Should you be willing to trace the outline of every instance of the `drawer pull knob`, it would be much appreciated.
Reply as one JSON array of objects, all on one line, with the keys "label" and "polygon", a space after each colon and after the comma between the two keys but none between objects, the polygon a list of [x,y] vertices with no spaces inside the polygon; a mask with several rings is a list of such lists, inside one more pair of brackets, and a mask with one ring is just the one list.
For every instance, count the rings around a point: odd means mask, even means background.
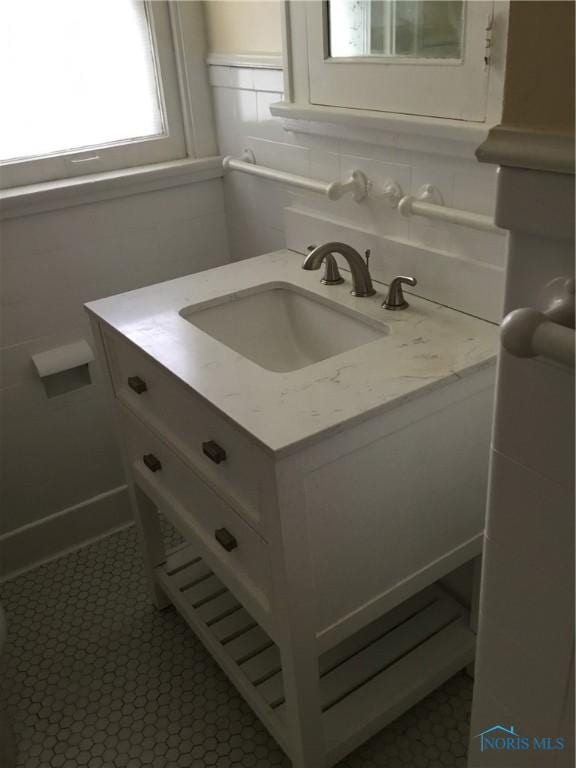
[{"label": "drawer pull knob", "polygon": [[143,457],[143,462],[146,466],[151,472],[156,472],[162,469],[162,465],[160,461],[157,457],[152,454],[145,454]]},{"label": "drawer pull knob", "polygon": [[238,547],[238,543],[235,537],[225,528],[215,530],[215,537],[218,542],[227,552],[231,552],[233,550]]},{"label": "drawer pull knob", "polygon": [[226,451],[219,445],[214,441],[210,440],[210,441],[202,443],[203,453],[215,463],[218,464],[226,460],[227,456]]},{"label": "drawer pull knob", "polygon": [[137,376],[133,376],[128,378],[128,386],[135,392],[139,395],[147,391],[147,386],[144,380]]}]

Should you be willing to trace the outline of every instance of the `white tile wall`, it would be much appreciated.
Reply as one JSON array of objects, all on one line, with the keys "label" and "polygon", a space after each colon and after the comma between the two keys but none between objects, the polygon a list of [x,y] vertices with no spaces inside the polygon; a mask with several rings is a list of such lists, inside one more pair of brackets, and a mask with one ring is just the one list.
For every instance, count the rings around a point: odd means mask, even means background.
[{"label": "white tile wall", "polygon": [[[492,620],[481,614],[481,625],[478,656],[476,667],[476,679],[493,680],[493,685],[482,686],[483,703],[486,708],[480,717],[478,709],[472,713],[471,732],[472,737],[493,725],[500,724],[499,716],[509,714],[503,724],[514,726],[518,735],[530,738],[557,735],[557,726],[561,713],[555,694],[558,684],[564,682],[548,671],[538,655],[529,653],[525,645],[518,645]],[[477,742],[472,741],[469,756],[469,768],[521,768],[525,765],[531,768],[544,768],[548,765],[553,765],[553,753],[546,754],[534,750],[506,755],[507,763],[496,750],[481,754]],[[493,641],[486,646],[481,639],[489,633]],[[509,693],[505,698],[500,695],[503,688]]]},{"label": "white tile wall", "polygon": [[123,479],[111,422],[98,380],[97,364],[91,365],[94,384],[49,401],[31,363],[32,354],[83,338],[91,339],[83,302],[225,263],[229,260],[222,181],[212,180],[86,205],[0,221],[0,309],[1,313],[0,374],[0,413],[2,420],[2,460],[0,534],[35,521],[123,484]]},{"label": "white tile wall", "polygon": [[[248,180],[237,173],[230,173],[225,181],[232,259],[244,258],[265,252],[270,246],[282,247],[287,229],[281,213],[285,207],[295,206],[309,214],[330,219],[344,225],[440,253],[439,262],[446,262],[445,255],[456,257],[445,280],[464,262],[503,269],[505,262],[505,236],[485,233],[416,218],[406,219],[379,200],[378,195],[387,179],[394,178],[400,183],[405,193],[416,193],[423,183],[438,185],[446,204],[492,215],[495,203],[496,169],[481,165],[474,159],[471,147],[468,159],[463,159],[462,147],[455,148],[452,157],[443,146],[441,155],[399,148],[395,143],[384,144],[376,132],[366,132],[366,142],[285,131],[280,120],[272,117],[269,110],[270,104],[282,99],[282,71],[212,66],[210,76],[214,97],[220,153],[239,156],[245,146],[253,150],[258,163],[282,170],[325,180],[345,179],[353,167],[363,170],[373,183],[370,199],[360,205],[347,198],[335,204],[317,195],[291,191],[288,187],[257,179]],[[381,250],[373,253],[374,270],[386,256]],[[498,290],[502,293],[503,279],[501,275]]]}]

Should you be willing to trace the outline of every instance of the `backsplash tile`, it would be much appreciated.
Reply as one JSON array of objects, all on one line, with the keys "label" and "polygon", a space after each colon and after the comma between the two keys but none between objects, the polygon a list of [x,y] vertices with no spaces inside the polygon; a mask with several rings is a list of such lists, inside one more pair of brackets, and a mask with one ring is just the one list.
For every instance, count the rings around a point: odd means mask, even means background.
[{"label": "backsplash tile", "polygon": [[[292,173],[328,181],[345,180],[353,168],[364,171],[372,183],[369,199],[359,204],[347,197],[334,203],[321,196],[260,179],[251,178],[248,184],[240,173],[230,173],[225,180],[226,200],[232,259],[241,259],[265,252],[265,244],[281,242],[280,232],[283,228],[289,247],[294,247],[295,237],[287,228],[290,217],[282,224],[282,213],[289,207],[320,219],[319,230],[324,231],[330,221],[363,232],[378,235],[379,247],[372,250],[372,267],[375,274],[388,274],[388,251],[396,251],[396,242],[430,252],[430,259],[436,259],[441,279],[456,285],[470,281],[469,289],[463,291],[457,307],[496,320],[500,318],[506,243],[506,234],[481,232],[418,217],[405,218],[378,197],[386,180],[393,179],[400,184],[404,194],[417,194],[422,184],[433,184],[439,189],[446,205],[492,216],[495,203],[496,169],[480,165],[473,156],[473,149],[460,142],[441,146],[436,139],[428,153],[423,151],[421,138],[416,150],[398,146],[400,138],[387,135],[385,145],[377,131],[366,131],[366,142],[332,136],[328,124],[322,127],[323,135],[285,130],[283,122],[269,113],[270,105],[282,99],[282,71],[250,68],[227,68],[210,66],[221,154],[240,155],[244,147],[252,150],[259,164]],[[486,283],[496,292],[496,301],[490,299],[488,312],[476,299],[466,305],[466,297],[479,292],[479,285]],[[477,267],[489,270],[476,279]],[[427,296],[440,301],[445,293]]]}]

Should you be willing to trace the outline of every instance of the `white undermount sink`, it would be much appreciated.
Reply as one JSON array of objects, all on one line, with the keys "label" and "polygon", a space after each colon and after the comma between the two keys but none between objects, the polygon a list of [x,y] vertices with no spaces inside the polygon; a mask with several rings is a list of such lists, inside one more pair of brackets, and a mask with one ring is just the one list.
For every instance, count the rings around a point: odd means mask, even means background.
[{"label": "white undermount sink", "polygon": [[258,288],[227,295],[206,305],[185,307],[179,314],[193,325],[241,355],[268,370],[278,372],[294,371],[379,339],[388,334],[387,326],[369,320],[358,313],[334,302],[326,301],[308,292],[285,283],[271,283]]}]

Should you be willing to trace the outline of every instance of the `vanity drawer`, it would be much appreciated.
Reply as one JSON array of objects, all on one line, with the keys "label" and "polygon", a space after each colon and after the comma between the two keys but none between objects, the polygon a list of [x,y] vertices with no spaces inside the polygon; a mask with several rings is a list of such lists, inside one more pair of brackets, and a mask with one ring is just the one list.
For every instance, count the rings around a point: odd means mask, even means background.
[{"label": "vanity drawer", "polygon": [[147,357],[140,349],[116,336],[106,332],[105,337],[115,393],[119,400],[166,439],[189,464],[254,526],[259,527],[260,517],[260,482],[263,464],[267,459],[263,451],[252,441],[177,379]]},{"label": "vanity drawer", "polygon": [[128,461],[136,481],[185,537],[200,543],[205,553],[205,558],[216,574],[249,609],[252,603],[254,613],[268,610],[268,597],[270,593],[270,573],[268,547],[265,541],[194,472],[170,447],[124,407],[119,407]]}]

